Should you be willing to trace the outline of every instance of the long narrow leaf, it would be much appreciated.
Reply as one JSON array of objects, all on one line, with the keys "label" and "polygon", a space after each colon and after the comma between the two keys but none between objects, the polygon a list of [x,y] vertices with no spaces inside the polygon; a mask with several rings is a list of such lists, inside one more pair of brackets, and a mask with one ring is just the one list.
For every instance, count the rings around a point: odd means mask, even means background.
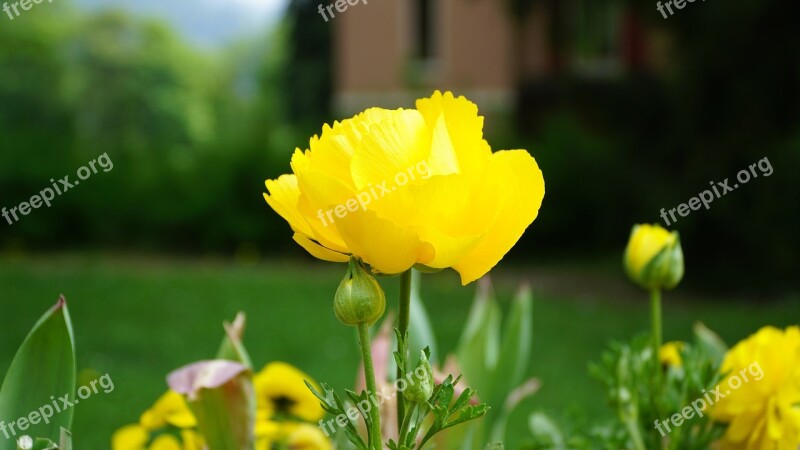
[{"label": "long narrow leaf", "polygon": [[[19,349],[10,366],[0,390],[0,418],[9,434],[0,433],[0,450],[16,450],[16,439],[23,435],[27,435],[58,442],[61,434],[61,428],[70,429],[74,410],[57,400],[67,395],[69,402],[75,401],[76,373],[74,338],[70,317],[63,295],[55,305],[40,318]],[[8,428],[14,424],[13,435]]]}]

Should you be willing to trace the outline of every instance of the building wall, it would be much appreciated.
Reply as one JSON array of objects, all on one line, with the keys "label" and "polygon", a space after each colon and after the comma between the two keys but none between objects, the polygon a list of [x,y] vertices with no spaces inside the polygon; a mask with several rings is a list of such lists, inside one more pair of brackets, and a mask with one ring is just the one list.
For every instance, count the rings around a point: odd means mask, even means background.
[{"label": "building wall", "polygon": [[[371,105],[398,106],[413,106],[413,98],[428,94],[434,89],[449,89],[474,99],[483,109],[506,110],[510,108],[514,84],[512,58],[512,31],[501,2],[497,0],[434,0],[436,10],[432,27],[436,58],[426,61],[414,61],[415,38],[415,0],[367,0],[368,4],[358,3],[334,18],[335,104],[340,113],[350,114]],[[540,62],[535,56],[528,64],[535,66]]]}]

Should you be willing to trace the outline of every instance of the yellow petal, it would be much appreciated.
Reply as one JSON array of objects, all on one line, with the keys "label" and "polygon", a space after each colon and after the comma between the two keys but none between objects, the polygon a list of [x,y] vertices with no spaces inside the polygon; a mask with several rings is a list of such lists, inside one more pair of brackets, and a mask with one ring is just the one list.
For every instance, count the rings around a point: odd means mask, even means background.
[{"label": "yellow petal", "polygon": [[267,180],[265,183],[269,194],[264,193],[264,197],[270,207],[274,210],[289,223],[293,230],[311,236],[313,235],[311,228],[304,217],[300,213],[297,208],[298,202],[301,194],[299,188],[296,175],[282,175],[276,180]]},{"label": "yellow petal", "polygon": [[304,217],[311,228],[311,234],[306,235],[329,249],[342,253],[349,253],[347,248],[333,223],[335,219],[331,211],[337,206],[344,203],[355,195],[350,184],[332,175],[323,169],[312,169],[312,162],[313,156],[311,152],[296,152],[292,159],[292,167],[297,177],[299,187],[301,192],[296,208],[299,214]]},{"label": "yellow petal", "polygon": [[648,224],[637,225],[632,235],[626,251],[627,264],[632,272],[636,274],[642,271],[647,264],[666,246],[672,244],[676,236],[660,226],[656,226]]},{"label": "yellow petal", "polygon": [[519,239],[525,230],[536,218],[544,196],[544,179],[534,159],[524,150],[496,152],[490,159],[490,170],[489,177],[497,181],[495,194],[499,212],[492,226],[473,250],[453,267],[460,273],[462,284],[467,284],[481,277],[497,264]]},{"label": "yellow petal", "polygon": [[312,241],[307,237],[299,233],[295,233],[292,238],[313,256],[319,259],[332,262],[345,262],[349,261],[349,256],[329,249],[320,245],[317,243]]},{"label": "yellow petal", "polygon": [[337,222],[337,227],[339,231],[352,253],[359,256],[375,270],[385,274],[397,274],[407,270],[417,263],[428,264],[435,256],[434,248],[428,243],[421,241],[418,234],[413,230],[400,227],[388,220],[380,218],[372,211],[357,210],[348,214]]},{"label": "yellow petal", "polygon": [[368,190],[371,185],[377,186],[383,183],[394,184],[399,173],[407,173],[408,169],[414,167],[421,162],[427,161],[430,153],[431,136],[422,117],[417,110],[398,110],[370,127],[369,134],[364,136],[360,143],[352,161],[351,170],[356,189],[360,191]]},{"label": "yellow petal", "polygon": [[290,450],[332,450],[332,445],[330,441],[317,426],[306,424],[302,424],[288,436],[288,446]]},{"label": "yellow petal", "polygon": [[429,98],[417,100],[417,108],[423,116],[429,129],[438,128],[439,122],[443,120],[453,148],[457,150],[458,165],[462,172],[471,172],[479,169],[491,155],[491,151],[488,145],[483,139],[483,130],[484,120],[479,115],[477,106],[462,96],[457,98],[450,92],[441,93],[437,91]]},{"label": "yellow petal", "polygon": [[149,447],[150,450],[182,450],[180,443],[174,436],[168,435],[162,435],[157,437]]},{"label": "yellow petal", "polygon": [[172,390],[169,390],[156,401],[152,408],[144,412],[140,419],[140,424],[150,430],[156,430],[169,424],[181,428],[190,428],[196,426],[196,421],[188,407],[183,396]]},{"label": "yellow petal", "polygon": [[112,450],[143,450],[149,439],[149,433],[146,428],[140,425],[128,425],[117,430],[112,437]]}]

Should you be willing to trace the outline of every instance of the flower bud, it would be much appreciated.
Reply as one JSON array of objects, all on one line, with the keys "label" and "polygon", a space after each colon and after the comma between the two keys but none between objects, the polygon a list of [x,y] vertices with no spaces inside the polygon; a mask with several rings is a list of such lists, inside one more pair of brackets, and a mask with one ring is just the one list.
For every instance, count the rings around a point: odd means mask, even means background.
[{"label": "flower bud", "polygon": [[363,323],[371,324],[378,320],[384,313],[386,305],[385,294],[377,281],[357,258],[351,258],[346,275],[340,284],[335,295],[334,304],[334,311],[337,318],[344,324],[353,326]]},{"label": "flower bud", "polygon": [[412,373],[406,375],[413,377],[413,382],[410,382],[408,388],[403,393],[405,400],[410,402],[421,403],[428,401],[433,394],[434,384],[434,379],[432,369],[427,358],[425,351],[421,351],[419,360],[415,369]]},{"label": "flower bud", "polygon": [[684,273],[684,259],[679,237],[676,231],[670,232],[658,225],[643,224],[634,226],[625,252],[624,261],[625,269],[630,279],[635,283],[646,289],[673,289],[681,280]]}]

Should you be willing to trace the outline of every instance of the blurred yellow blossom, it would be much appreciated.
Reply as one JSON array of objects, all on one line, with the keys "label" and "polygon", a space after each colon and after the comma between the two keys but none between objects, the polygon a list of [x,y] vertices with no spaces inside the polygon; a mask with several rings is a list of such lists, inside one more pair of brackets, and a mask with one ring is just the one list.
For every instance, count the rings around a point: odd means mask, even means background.
[{"label": "blurred yellow blossom", "polygon": [[675,341],[671,341],[662,345],[659,352],[659,359],[662,365],[673,367],[681,367],[683,363],[681,356],[681,351],[685,345],[683,342]]},{"label": "blurred yellow blossom", "polygon": [[304,383],[307,379],[315,388],[319,389],[313,379],[292,365],[281,362],[273,362],[266,365],[254,378],[254,384],[257,396],[257,406],[260,417],[275,417],[288,416],[312,422],[318,421],[324,416],[324,412],[317,399]]},{"label": "blurred yellow blossom", "polygon": [[768,326],[733,347],[726,355],[720,371],[727,375],[720,385],[735,389],[714,404],[711,410],[712,416],[716,421],[730,423],[720,443],[724,450],[797,450],[800,443],[800,366],[800,328],[793,326],[783,330]]}]

